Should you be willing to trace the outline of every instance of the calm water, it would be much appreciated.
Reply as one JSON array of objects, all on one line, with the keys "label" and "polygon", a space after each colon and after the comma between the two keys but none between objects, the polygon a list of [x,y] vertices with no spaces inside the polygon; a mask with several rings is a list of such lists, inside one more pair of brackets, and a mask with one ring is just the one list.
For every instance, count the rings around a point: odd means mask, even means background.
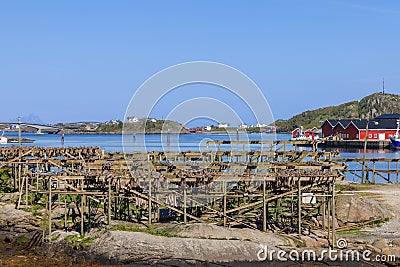
[{"label": "calm water", "polygon": [[[144,135],[138,134],[125,136],[129,144],[124,151],[160,151],[164,150],[177,151],[203,151],[206,147],[206,141],[211,140],[272,140],[276,138],[278,140],[290,140],[290,134],[250,134],[246,135],[210,134],[185,134],[181,135],[171,134],[169,138],[167,135],[152,134]],[[82,147],[83,146],[98,146],[109,152],[123,152],[122,135],[96,134],[67,134],[65,138],[64,146]],[[26,146],[61,147],[61,135],[57,134],[45,134],[39,135],[32,133],[22,133],[22,137],[35,140],[34,143],[22,144]],[[400,151],[390,150],[367,150],[367,158],[400,158]],[[342,158],[360,158],[364,155],[362,149],[340,150]],[[15,132],[4,133],[7,136],[16,138],[19,135]],[[261,147],[253,144],[250,149],[258,149]],[[229,149],[230,145],[223,145],[221,149]],[[243,149],[243,145],[238,145],[235,149]],[[11,146],[15,144],[1,145],[2,146]],[[214,149],[211,145],[208,149]],[[306,150],[309,148],[302,148]]]},{"label": "calm water", "polygon": [[[85,146],[98,146],[108,152],[137,151],[189,151],[206,151],[206,141],[211,140],[262,140],[271,140],[275,139],[282,140],[290,140],[290,134],[255,134],[243,135],[211,134],[191,134],[163,136],[157,134],[124,136],[129,144],[123,150],[122,139],[122,135],[117,135],[97,134],[93,135],[89,134],[72,134],[70,135],[65,135],[65,142],[64,146],[80,147]],[[36,140],[31,144],[22,144],[26,146],[61,147],[61,135],[55,134],[47,134],[39,135],[31,133],[22,133],[22,137]],[[367,150],[367,158],[400,158],[400,151],[390,150]],[[340,158],[363,158],[363,150],[359,149],[345,150],[342,148]],[[357,163],[350,163],[349,168],[361,170],[361,165]],[[376,168],[387,169],[387,163],[378,163]],[[10,137],[17,137],[18,133],[5,133]],[[357,181],[358,178],[348,175],[347,179]],[[258,149],[261,147],[253,144],[249,149]],[[238,145],[232,149],[243,149],[243,145]],[[223,149],[230,149],[229,144],[221,147]],[[391,163],[390,168],[395,169],[395,163]],[[210,150],[217,148],[209,145]],[[6,146],[15,145],[17,144],[7,144]],[[377,177],[378,182],[383,180]],[[305,150],[310,148],[299,148]]]}]

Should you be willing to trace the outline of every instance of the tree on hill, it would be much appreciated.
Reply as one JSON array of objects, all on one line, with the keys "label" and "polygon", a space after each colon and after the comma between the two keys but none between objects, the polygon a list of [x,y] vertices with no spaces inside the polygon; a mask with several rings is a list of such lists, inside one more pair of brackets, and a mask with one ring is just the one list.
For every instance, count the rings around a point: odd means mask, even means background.
[{"label": "tree on hill", "polygon": [[287,132],[291,131],[297,127],[303,126],[305,128],[320,127],[323,122],[327,119],[361,119],[372,118],[384,114],[400,113],[400,95],[392,94],[385,94],[377,93],[365,97],[359,101],[354,101],[335,106],[326,107],[303,112],[287,120],[278,120],[274,123],[278,128],[278,132]]}]

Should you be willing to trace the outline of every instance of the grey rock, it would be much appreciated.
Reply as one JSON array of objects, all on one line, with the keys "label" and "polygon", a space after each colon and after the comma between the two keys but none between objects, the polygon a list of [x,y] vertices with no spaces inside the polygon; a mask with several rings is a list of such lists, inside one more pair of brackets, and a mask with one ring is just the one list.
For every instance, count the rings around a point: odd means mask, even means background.
[{"label": "grey rock", "polygon": [[400,247],[400,238],[395,238],[394,240],[393,238],[392,244],[395,246]]},{"label": "grey rock", "polygon": [[338,195],[336,199],[336,213],[337,219],[344,223],[356,223],[373,220],[390,218],[394,216],[391,212],[380,204],[380,203],[373,199],[360,196],[360,195],[355,194],[353,195]]},{"label": "grey rock", "polygon": [[[235,240],[218,240],[208,239],[182,238],[155,236],[146,233],[136,232],[110,231],[103,235],[88,247],[91,252],[122,263],[131,263],[141,261],[148,261],[154,259],[174,259],[216,262],[249,261],[258,261],[257,252],[260,251],[260,244],[255,242]],[[277,247],[268,247],[268,249],[280,250]]]},{"label": "grey rock", "polygon": [[387,248],[389,247],[387,241],[384,239],[379,239],[375,241],[372,244],[375,248],[380,249],[382,252],[382,249]]}]

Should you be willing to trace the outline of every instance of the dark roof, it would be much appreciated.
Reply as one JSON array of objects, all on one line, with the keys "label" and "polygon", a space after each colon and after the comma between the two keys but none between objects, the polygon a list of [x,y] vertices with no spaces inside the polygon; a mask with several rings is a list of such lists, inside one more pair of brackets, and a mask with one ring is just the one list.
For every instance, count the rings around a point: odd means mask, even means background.
[{"label": "dark roof", "polygon": [[397,124],[396,120],[392,119],[377,119],[379,120],[371,121],[370,121],[369,125],[369,129],[397,129]]},{"label": "dark roof", "polygon": [[[368,125],[369,129],[396,129],[397,127],[397,123],[395,119],[376,119],[378,120],[373,120],[369,121]],[[352,123],[359,129],[366,129],[367,120],[360,120],[354,119],[356,120],[325,120],[329,123],[334,127],[338,124],[340,123],[344,128],[346,128]]]},{"label": "dark roof", "polygon": [[385,114],[381,115],[374,118],[378,120],[383,119],[400,119],[400,114]]},{"label": "dark roof", "polygon": [[331,126],[335,126],[339,120],[327,120],[329,119],[325,120],[325,122],[323,124],[326,122],[328,122]]}]

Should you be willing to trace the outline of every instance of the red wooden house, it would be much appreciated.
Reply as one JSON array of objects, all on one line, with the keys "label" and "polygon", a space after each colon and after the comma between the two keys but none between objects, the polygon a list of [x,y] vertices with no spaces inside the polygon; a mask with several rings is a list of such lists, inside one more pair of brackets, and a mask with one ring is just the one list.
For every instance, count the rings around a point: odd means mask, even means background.
[{"label": "red wooden house", "polygon": [[321,125],[322,130],[322,134],[323,138],[330,137],[346,140],[362,140],[365,138],[367,122],[368,122],[368,138],[366,139],[373,140],[388,140],[390,135],[394,135],[396,131],[396,121],[400,118],[400,114],[384,114],[373,119],[369,121],[365,120],[327,120]]}]

